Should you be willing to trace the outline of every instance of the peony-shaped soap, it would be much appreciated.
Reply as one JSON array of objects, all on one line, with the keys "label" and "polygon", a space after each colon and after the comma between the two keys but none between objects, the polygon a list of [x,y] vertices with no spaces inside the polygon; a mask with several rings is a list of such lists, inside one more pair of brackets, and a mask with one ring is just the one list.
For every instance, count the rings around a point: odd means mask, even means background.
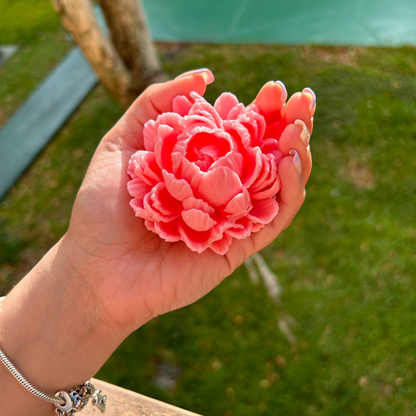
[{"label": "peony-shaped soap", "polygon": [[[127,173],[132,178],[128,183],[128,191],[133,198],[130,203],[136,215],[144,220],[145,226],[168,242],[183,241],[190,250],[200,253],[209,248],[220,255],[226,253],[233,239],[243,239],[258,231],[273,220],[278,213],[279,207],[276,197],[282,184],[277,173],[277,166],[284,156],[279,149],[279,139],[286,129],[300,128],[301,134],[307,135],[311,132],[315,105],[315,94],[308,89],[296,94],[285,104],[287,96],[283,83],[278,82],[281,97],[259,96],[255,104],[245,107],[232,93],[222,93],[213,106],[195,92],[191,93],[191,100],[184,96],[177,96],[172,103],[173,112],[164,113],[146,123],[143,130],[144,150],[138,151],[131,157]],[[307,96],[307,106],[298,103]]]}]

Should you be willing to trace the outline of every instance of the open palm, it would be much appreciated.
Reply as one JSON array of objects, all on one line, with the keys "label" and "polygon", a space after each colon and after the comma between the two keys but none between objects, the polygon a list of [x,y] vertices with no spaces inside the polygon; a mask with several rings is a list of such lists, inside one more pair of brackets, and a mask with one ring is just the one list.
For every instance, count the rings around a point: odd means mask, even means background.
[{"label": "open palm", "polygon": [[[196,301],[215,287],[247,258],[268,244],[284,229],[288,226],[303,203],[305,194],[304,185],[308,179],[311,167],[310,149],[301,127],[296,130],[279,145],[286,157],[279,163],[279,175],[283,184],[278,199],[280,210],[275,220],[259,232],[244,240],[234,240],[227,254],[222,257],[209,249],[200,254],[190,251],[183,242],[167,243],[144,226],[143,220],[136,218],[129,204],[131,198],[127,191],[127,168],[130,157],[138,150],[143,148],[142,132],[144,123],[150,119],[155,119],[161,112],[172,111],[172,99],[179,94],[188,96],[192,90],[201,95],[205,92],[206,84],[203,74],[192,74],[165,83],[152,85],[142,94],[101,142],[93,158],[76,200],[69,229],[66,237],[71,243],[71,260],[74,267],[85,269],[89,285],[102,315],[108,325],[120,326],[131,332],[153,317]],[[282,104],[282,87],[272,82],[265,85],[255,102],[266,115]],[[310,128],[310,122],[313,112],[312,95],[306,93],[299,96],[296,105],[300,116]],[[300,160],[296,168],[290,149],[296,150]]]}]

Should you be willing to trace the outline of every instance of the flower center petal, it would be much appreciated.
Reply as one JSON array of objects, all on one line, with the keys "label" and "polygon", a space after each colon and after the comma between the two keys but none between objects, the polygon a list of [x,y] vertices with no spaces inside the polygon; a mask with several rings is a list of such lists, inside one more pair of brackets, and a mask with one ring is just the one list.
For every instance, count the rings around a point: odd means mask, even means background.
[{"label": "flower center petal", "polygon": [[215,132],[200,132],[191,137],[188,143],[186,153],[186,158],[190,161],[198,165],[203,171],[207,171],[211,164],[231,151],[231,146],[230,139],[224,135],[224,131],[219,134]]}]

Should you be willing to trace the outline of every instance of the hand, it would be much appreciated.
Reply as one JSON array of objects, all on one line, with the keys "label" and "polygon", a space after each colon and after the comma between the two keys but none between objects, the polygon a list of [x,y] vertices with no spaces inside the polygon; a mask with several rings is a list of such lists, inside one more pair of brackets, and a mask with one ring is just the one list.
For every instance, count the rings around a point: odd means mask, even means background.
[{"label": "hand", "polygon": [[[278,145],[285,156],[277,169],[283,185],[278,198],[280,210],[275,220],[261,231],[244,240],[233,241],[226,256],[219,256],[210,250],[197,254],[189,250],[184,243],[167,243],[145,228],[142,220],[135,217],[129,203],[127,165],[132,154],[143,147],[142,132],[144,123],[171,109],[172,99],[179,94],[188,96],[192,90],[201,95],[206,91],[206,74],[200,72],[180,77],[173,81],[151,86],[142,94],[114,127],[103,139],[94,156],[76,200],[68,232],[18,284],[0,304],[0,345],[7,355],[34,385],[52,394],[59,389],[67,390],[93,376],[127,335],[154,316],[186,305],[200,298],[217,285],[248,257],[268,244],[289,225],[304,201],[305,193],[304,186],[309,177],[311,162],[307,132],[301,122],[291,126],[281,137]],[[11,416],[29,413],[35,416],[53,413],[53,405],[37,398],[22,387],[8,372],[4,366],[0,366],[0,399],[3,404],[1,410]],[[285,98],[280,84],[271,82],[265,85],[254,102],[266,119],[274,120],[280,113]],[[294,123],[293,116],[299,117],[310,131],[315,99],[312,93],[304,92],[291,98],[285,109],[285,123]]]},{"label": "hand", "polygon": [[[173,98],[179,94],[188,96],[192,90],[203,96],[206,88],[206,73],[193,73],[165,83],[152,85],[136,101],[120,120],[102,140],[93,158],[75,202],[69,229],[63,241],[69,259],[88,287],[104,322],[113,328],[131,332],[155,316],[188,305],[205,295],[236,269],[244,260],[274,240],[291,222],[303,203],[305,196],[305,185],[309,177],[311,166],[311,156],[309,146],[301,126],[296,125],[280,140],[280,147],[285,156],[279,165],[278,172],[283,184],[278,199],[280,210],[275,220],[261,231],[244,240],[235,240],[226,255],[221,256],[208,249],[201,254],[190,251],[183,242],[167,243],[145,227],[143,221],[135,216],[129,204],[131,198],[127,191],[128,177],[126,173],[129,159],[136,151],[143,148],[142,130],[146,121],[157,118],[160,113],[170,111]],[[254,102],[265,116],[269,118],[281,110],[284,93],[280,84],[271,82],[265,85]],[[292,98],[287,105],[288,114],[298,114],[311,129],[314,96],[307,91]]]}]

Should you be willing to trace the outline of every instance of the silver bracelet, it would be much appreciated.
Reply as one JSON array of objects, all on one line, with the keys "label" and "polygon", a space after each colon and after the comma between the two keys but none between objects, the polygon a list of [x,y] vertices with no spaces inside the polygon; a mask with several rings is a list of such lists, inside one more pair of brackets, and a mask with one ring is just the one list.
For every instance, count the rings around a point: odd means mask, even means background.
[{"label": "silver bracelet", "polygon": [[42,399],[55,404],[56,408],[55,411],[58,416],[68,416],[80,411],[86,406],[90,399],[92,400],[92,404],[105,413],[107,396],[102,394],[101,393],[101,389],[96,389],[94,385],[89,381],[81,385],[75,386],[70,391],[59,391],[52,396],[41,390],[33,386],[16,368],[5,355],[0,347],[0,360],[12,374],[29,392]]}]

